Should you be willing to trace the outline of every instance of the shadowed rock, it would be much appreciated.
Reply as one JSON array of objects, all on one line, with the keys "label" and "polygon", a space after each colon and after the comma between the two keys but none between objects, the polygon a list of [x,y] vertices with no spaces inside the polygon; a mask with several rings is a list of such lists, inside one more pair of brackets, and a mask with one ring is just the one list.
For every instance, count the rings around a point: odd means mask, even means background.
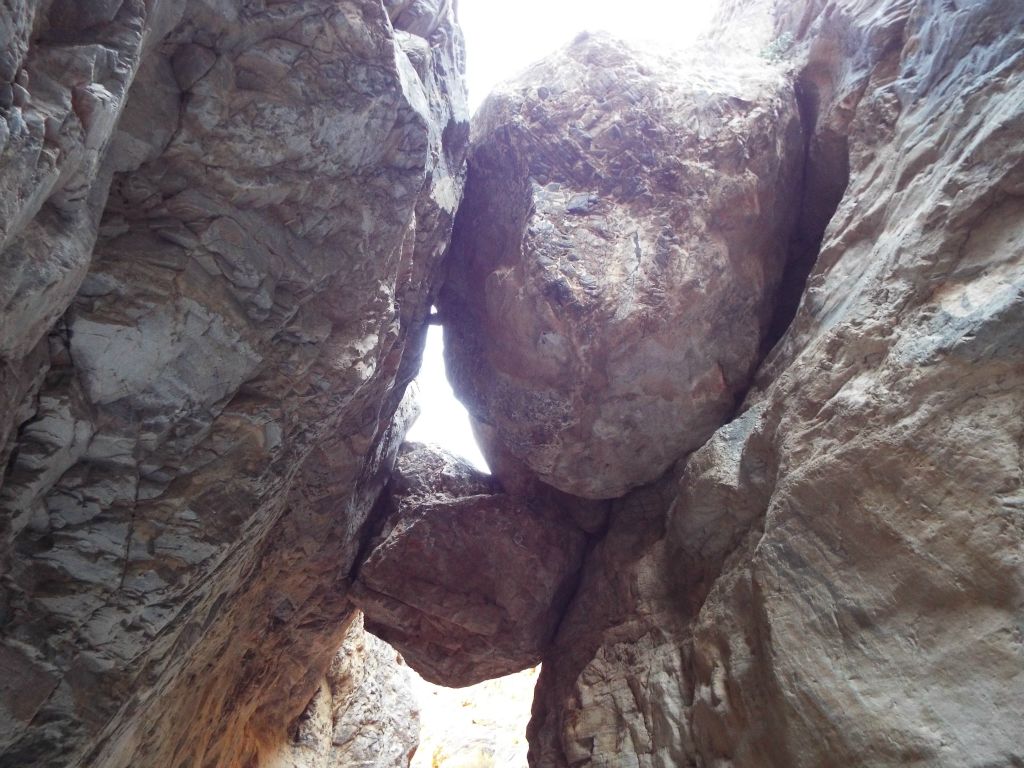
[{"label": "shadowed rock", "polygon": [[494,479],[433,448],[414,444],[403,447],[385,503],[388,517],[362,565],[352,591],[353,599],[365,611],[368,628],[398,648],[411,666],[431,682],[459,687],[507,674],[538,664],[573,588],[586,537],[559,510],[506,495]]},{"label": "shadowed rock", "polygon": [[22,766],[254,766],[288,739],[288,725],[309,703],[343,636],[349,610],[345,580],[360,550],[362,533],[404,429],[404,418],[393,419],[416,368],[442,257],[461,195],[468,128],[462,72],[462,43],[451,2],[404,2],[400,21],[378,0],[312,0],[300,3],[186,0],[14,0],[0,6],[0,522],[0,674],[0,764]]}]

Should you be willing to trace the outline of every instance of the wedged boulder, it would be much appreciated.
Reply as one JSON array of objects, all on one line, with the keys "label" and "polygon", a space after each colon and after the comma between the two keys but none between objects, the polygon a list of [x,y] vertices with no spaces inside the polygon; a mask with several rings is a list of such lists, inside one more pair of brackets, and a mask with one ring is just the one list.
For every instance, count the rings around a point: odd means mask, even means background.
[{"label": "wedged boulder", "polygon": [[559,510],[540,503],[506,495],[494,479],[428,445],[404,445],[395,470],[395,479],[384,501],[387,518],[361,566],[350,596],[365,613],[367,628],[399,649],[410,665],[429,681],[448,686],[463,686],[515,672],[537,664],[551,640],[575,584],[587,537]]},{"label": "wedged boulder", "polygon": [[586,498],[612,498],[660,476],[672,462],[702,444],[732,411],[760,355],[795,216],[802,155],[801,129],[791,84],[755,54],[736,54],[723,62],[717,51],[698,51],[678,59],[643,55],[606,36],[582,36],[570,47],[539,64],[489,97],[476,117],[466,197],[457,219],[448,278],[440,298],[449,375],[472,415],[498,443],[488,454],[510,453],[555,488]]}]

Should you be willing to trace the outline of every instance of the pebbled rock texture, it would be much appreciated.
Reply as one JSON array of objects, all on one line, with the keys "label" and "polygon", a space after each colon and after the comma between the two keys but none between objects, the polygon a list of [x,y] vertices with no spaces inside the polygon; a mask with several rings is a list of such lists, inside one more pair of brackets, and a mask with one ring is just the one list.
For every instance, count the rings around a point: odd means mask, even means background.
[{"label": "pebbled rock texture", "polygon": [[349,628],[339,650],[312,700],[290,729],[290,742],[279,755],[264,764],[269,768],[338,768],[349,766],[364,768],[408,768],[419,744],[420,714],[414,692],[412,674],[400,656],[386,643],[364,631],[361,613],[351,615]]},{"label": "pebbled rock texture", "polygon": [[584,35],[565,51],[547,59],[489,97],[476,116],[466,199],[459,213],[446,282],[439,307],[445,323],[447,359],[455,390],[499,445],[487,448],[489,459],[506,452],[524,463],[545,483],[583,498],[612,498],[659,477],[674,461],[702,444],[732,412],[761,353],[796,216],[803,147],[794,93],[786,78],[755,55],[740,53],[722,61],[718,49],[698,49],[674,59],[643,55],[608,37]]},{"label": "pebbled rock texture", "polygon": [[277,753],[291,723],[310,703],[346,632],[348,579],[369,514],[403,434],[408,409],[393,419],[418,359],[437,272],[461,194],[468,129],[462,80],[463,47],[450,2],[407,2],[389,10],[378,0],[317,0],[301,3],[183,0],[83,2],[4,3],[0,63],[0,197],[3,253],[0,269],[0,436],[3,449],[0,633],[0,764],[40,766],[253,766]]},{"label": "pebbled rock texture", "polygon": [[738,417],[722,428],[678,470],[656,487],[663,505],[640,526],[626,509],[638,491],[615,503],[609,533],[586,561],[582,583],[545,663],[531,726],[531,766],[724,766],[750,768],[1015,765],[1024,762],[1019,716],[1024,704],[1024,518],[1021,505],[1024,476],[1024,196],[1024,8],[1018,2],[808,2],[725,3],[712,42],[759,48],[767,64],[787,68],[800,102],[809,147],[801,219],[811,229],[826,191],[845,182],[792,325],[760,369]]},{"label": "pebbled rock texture", "polygon": [[427,680],[448,686],[466,686],[535,666],[552,638],[565,605],[574,589],[587,538],[561,510],[534,499],[506,495],[493,477],[483,475],[464,462],[429,446],[408,443],[400,452],[392,484],[381,503],[386,517],[381,531],[373,538],[352,589],[352,598],[365,613],[368,628],[400,650],[411,666]]}]

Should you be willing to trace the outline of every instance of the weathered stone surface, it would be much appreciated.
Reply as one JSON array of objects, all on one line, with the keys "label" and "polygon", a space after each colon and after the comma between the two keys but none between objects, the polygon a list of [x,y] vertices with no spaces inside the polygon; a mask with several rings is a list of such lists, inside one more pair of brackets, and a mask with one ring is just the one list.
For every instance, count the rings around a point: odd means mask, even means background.
[{"label": "weathered stone surface", "polygon": [[[442,305],[459,385],[472,403],[501,483],[414,448],[373,518],[410,414],[402,407],[459,194],[465,137],[459,33],[443,0],[8,2],[0,10],[0,521],[0,765],[53,767],[407,765],[412,717],[396,656],[356,627],[349,580],[378,627],[435,680],[462,684],[545,660],[530,732],[532,766],[783,768],[1024,765],[1019,713],[1024,710],[1024,58],[1024,9],[1017,0],[941,3],[924,0],[727,0],[707,48],[720,56],[712,69],[639,57],[604,39],[585,39],[555,61],[560,82],[513,85],[484,110],[473,181],[505,204],[490,216],[472,195]],[[786,330],[726,426],[762,342]],[[541,481],[590,497],[620,495],[607,505],[574,501]],[[661,401],[704,408],[691,423]]]},{"label": "weathered stone surface", "polygon": [[817,176],[848,166],[850,182],[831,222],[794,323],[763,367],[740,415],[686,462],[669,512],[649,524],[650,538],[624,565],[622,534],[613,529],[585,565],[583,582],[545,667],[532,728],[532,766],[704,765],[740,768],[909,765],[958,766],[1013,765],[1024,762],[1018,714],[1024,706],[1022,451],[1024,444],[1024,272],[1023,209],[1024,8],[1014,3],[948,4],[876,2],[725,3],[717,41],[752,44],[791,70],[811,139],[806,192],[827,183]]},{"label": "weathered stone surface", "polygon": [[461,192],[468,129],[461,76],[463,49],[450,2],[415,3],[417,23],[394,23],[381,0],[319,0],[291,3],[126,0],[122,3],[6,3],[0,75],[21,88],[2,109],[0,312],[0,442],[4,444],[1,659],[21,670],[0,693],[0,711],[13,713],[0,732],[0,764],[39,766],[250,766],[278,753],[290,723],[309,703],[345,633],[347,577],[359,550],[366,520],[404,431],[404,417],[392,418],[415,371],[437,273]]},{"label": "weathered stone surface", "polygon": [[724,62],[716,50],[698,50],[674,60],[642,55],[607,37],[585,36],[490,96],[476,117],[467,194],[456,225],[449,275],[441,296],[449,370],[455,388],[475,418],[487,426],[502,449],[525,463],[547,484],[585,498],[610,498],[659,477],[675,460],[702,444],[733,410],[759,357],[796,212],[802,149],[796,103],[786,79],[754,54],[732,53]]},{"label": "weathered stone surface", "polygon": [[277,756],[266,763],[267,768],[408,768],[419,743],[420,714],[412,685],[412,675],[399,654],[384,642],[364,631],[361,613],[355,613],[339,650],[312,700],[290,730],[291,741]]},{"label": "weathered stone surface", "polygon": [[[17,0],[0,8],[0,458],[5,464],[11,449],[11,433],[32,414],[32,399],[49,364],[45,335],[64,312],[87,273],[113,167],[105,158],[145,49],[165,34],[184,8],[184,2],[128,3],[99,26],[61,24],[69,3],[52,4],[35,0]],[[16,529],[25,522],[24,513],[2,525]]]},{"label": "weathered stone surface", "polygon": [[401,651],[411,666],[430,682],[461,687],[535,666],[553,636],[563,609],[574,588],[587,537],[561,511],[538,501],[513,497],[504,494],[493,478],[482,475],[467,464],[428,446],[409,444],[400,452],[393,483],[384,502],[387,518],[360,568],[351,596],[365,613],[368,627]]}]

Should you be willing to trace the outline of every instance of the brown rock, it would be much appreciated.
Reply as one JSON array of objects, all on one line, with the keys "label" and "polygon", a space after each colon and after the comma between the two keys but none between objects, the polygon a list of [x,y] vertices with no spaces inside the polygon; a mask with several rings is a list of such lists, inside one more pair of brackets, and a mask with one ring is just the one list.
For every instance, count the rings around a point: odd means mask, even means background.
[{"label": "brown rock", "polygon": [[381,640],[364,631],[362,616],[357,613],[352,616],[342,644],[313,698],[290,729],[290,743],[265,764],[266,768],[345,768],[349,766],[364,768],[408,768],[419,743],[420,713],[413,688],[412,674],[398,653]]},{"label": "brown rock", "polygon": [[848,166],[849,184],[828,229],[793,325],[757,376],[758,387],[739,416],[690,457],[678,480],[678,493],[661,529],[626,564],[616,525],[585,565],[582,584],[546,664],[532,727],[531,766],[708,765],[748,768],[1012,765],[1024,762],[1018,713],[1024,706],[1024,681],[1021,452],[1024,441],[1023,251],[1020,194],[1024,186],[1022,39],[1024,9],[1014,3],[948,7],[890,2],[820,4],[802,3],[726,3],[717,37],[723,43],[754,39],[766,57],[791,67],[811,136],[806,195],[836,182],[822,177]]},{"label": "brown rock", "polygon": [[432,448],[413,444],[404,448],[395,471],[396,480],[386,500],[386,521],[360,568],[352,595],[365,614],[368,628],[399,649],[413,668],[429,681],[450,686],[464,686],[535,666],[552,638],[563,609],[573,591],[586,536],[556,509],[504,495],[490,478]]},{"label": "brown rock", "polygon": [[476,116],[467,195],[456,226],[449,276],[441,296],[449,369],[457,393],[507,450],[555,488],[586,498],[612,498],[660,476],[676,459],[702,444],[732,411],[759,357],[793,222],[802,154],[796,104],[787,80],[755,56],[731,55],[727,66],[710,49],[671,59],[642,55],[609,38],[586,36],[491,96]]}]

